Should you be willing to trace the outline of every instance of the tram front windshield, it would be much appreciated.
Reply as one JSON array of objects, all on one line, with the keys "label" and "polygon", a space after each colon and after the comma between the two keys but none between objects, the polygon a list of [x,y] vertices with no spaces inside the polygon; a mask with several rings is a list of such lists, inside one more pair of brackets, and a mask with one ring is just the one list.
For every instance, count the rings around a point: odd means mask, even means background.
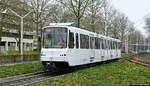
[{"label": "tram front windshield", "polygon": [[67,48],[67,28],[61,27],[46,27],[48,28],[44,28],[43,37],[43,48]]}]

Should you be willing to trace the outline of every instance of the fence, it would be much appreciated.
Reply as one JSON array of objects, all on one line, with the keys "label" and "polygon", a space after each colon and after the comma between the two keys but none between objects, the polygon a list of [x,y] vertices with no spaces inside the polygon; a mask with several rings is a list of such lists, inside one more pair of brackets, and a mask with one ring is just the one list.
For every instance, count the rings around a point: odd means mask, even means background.
[{"label": "fence", "polygon": [[[150,43],[140,43],[136,42],[138,43],[129,43],[127,44],[128,52],[140,53],[149,52],[150,52]],[[121,45],[121,50],[122,52],[126,52],[125,49],[125,44],[123,42]]]}]

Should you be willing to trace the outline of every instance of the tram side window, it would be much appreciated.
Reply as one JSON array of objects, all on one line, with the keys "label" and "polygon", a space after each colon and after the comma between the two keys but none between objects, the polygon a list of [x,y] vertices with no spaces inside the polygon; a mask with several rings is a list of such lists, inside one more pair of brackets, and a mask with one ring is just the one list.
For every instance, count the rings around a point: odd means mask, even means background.
[{"label": "tram side window", "polygon": [[74,48],[74,34],[71,32],[69,32],[69,48]]},{"label": "tram side window", "polygon": [[102,49],[105,49],[105,42],[104,44],[105,40],[102,39]]},{"label": "tram side window", "polygon": [[112,51],[112,41],[110,41],[110,48]]},{"label": "tram side window", "polygon": [[123,43],[119,42],[119,49],[121,49],[122,44]]},{"label": "tram side window", "polygon": [[107,49],[110,49],[109,40],[107,40]]},{"label": "tram side window", "polygon": [[112,49],[115,49],[115,42],[114,41],[112,42],[113,46]]},{"label": "tram side window", "polygon": [[108,49],[111,49],[110,41],[111,42],[109,39],[108,44]]},{"label": "tram side window", "polygon": [[90,49],[95,49],[95,38],[94,37],[90,37]]},{"label": "tram side window", "polygon": [[79,42],[78,37],[78,33],[76,33],[76,48],[79,48]]},{"label": "tram side window", "polygon": [[86,35],[85,37],[86,39],[86,49],[89,49],[89,36]]},{"label": "tram side window", "polygon": [[98,49],[100,49],[100,38],[98,38]]},{"label": "tram side window", "polygon": [[95,38],[95,49],[99,49],[99,44],[100,46],[99,42],[99,39],[97,38]]},{"label": "tram side window", "polygon": [[102,44],[103,44],[103,40],[102,39],[98,39],[100,40],[100,49],[103,49]]},{"label": "tram side window", "polygon": [[115,49],[117,49],[117,42],[115,42]]},{"label": "tram side window", "polygon": [[101,49],[101,39],[99,37],[99,49]]},{"label": "tram side window", "polygon": [[119,42],[117,42],[117,49],[119,49]]},{"label": "tram side window", "polygon": [[117,49],[117,42],[114,42],[114,49]]},{"label": "tram side window", "polygon": [[108,42],[109,41],[105,40],[105,49],[109,48],[108,47]]},{"label": "tram side window", "polygon": [[118,42],[118,49],[121,49],[121,44],[122,43]]},{"label": "tram side window", "polygon": [[81,34],[80,37],[80,48],[83,49],[88,49],[89,47],[89,36]]},{"label": "tram side window", "polygon": [[114,49],[114,42],[112,40],[112,49]]}]

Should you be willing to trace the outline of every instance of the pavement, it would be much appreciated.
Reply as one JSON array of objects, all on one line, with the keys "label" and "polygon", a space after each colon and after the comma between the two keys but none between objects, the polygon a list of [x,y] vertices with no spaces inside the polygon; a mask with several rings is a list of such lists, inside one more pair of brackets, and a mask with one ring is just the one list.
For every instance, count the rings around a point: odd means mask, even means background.
[{"label": "pavement", "polygon": [[41,61],[33,61],[31,62],[22,62],[16,63],[4,64],[0,64],[0,66],[12,66],[20,64],[29,63],[37,63]]}]

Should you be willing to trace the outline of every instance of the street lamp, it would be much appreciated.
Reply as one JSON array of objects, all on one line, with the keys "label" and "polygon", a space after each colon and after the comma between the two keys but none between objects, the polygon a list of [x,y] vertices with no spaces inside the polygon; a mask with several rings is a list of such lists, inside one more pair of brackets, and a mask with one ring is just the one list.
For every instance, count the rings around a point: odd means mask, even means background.
[{"label": "street lamp", "polygon": [[22,55],[21,60],[23,60],[23,19],[31,13],[33,11],[31,11],[25,15],[23,17],[18,14],[14,11],[11,9],[9,8],[7,9],[2,12],[3,14],[7,13],[8,9],[9,10],[21,19],[21,46],[20,44],[21,50],[21,57]]}]

